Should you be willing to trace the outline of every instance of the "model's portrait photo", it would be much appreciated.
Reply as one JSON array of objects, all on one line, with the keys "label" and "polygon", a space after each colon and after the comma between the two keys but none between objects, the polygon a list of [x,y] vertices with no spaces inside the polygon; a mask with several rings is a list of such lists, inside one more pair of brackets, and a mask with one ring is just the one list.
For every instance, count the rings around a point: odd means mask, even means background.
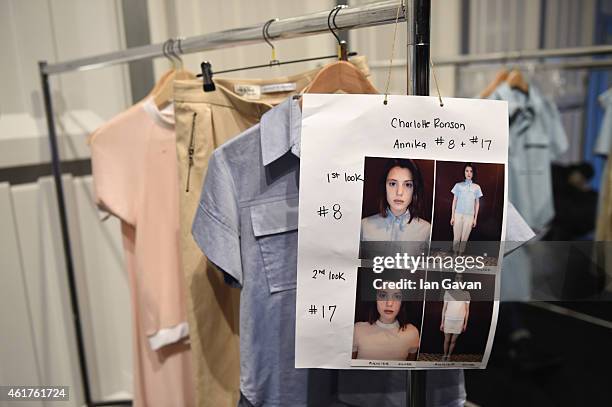
[{"label": "model's portrait photo", "polygon": [[389,288],[387,283],[414,281],[417,285],[418,279],[424,278],[425,273],[421,271],[410,273],[403,270],[386,270],[383,274],[375,273],[370,268],[359,268],[358,277],[352,352],[352,359],[359,360],[412,361],[416,360],[420,341],[420,332],[424,299],[424,290],[410,289]]},{"label": "model's portrait photo", "polygon": [[495,290],[495,276],[486,274],[445,272],[427,272],[427,282],[436,288],[427,289],[419,361],[481,362],[483,357],[490,332]]},{"label": "model's portrait photo", "polygon": [[[413,254],[421,254],[427,247],[431,233],[431,218],[433,191],[433,180],[434,162],[430,160],[416,160],[400,158],[388,158],[366,157],[364,168],[364,186],[362,212],[360,258],[370,258],[374,256],[406,252]],[[388,242],[402,242],[397,244],[388,244]]]},{"label": "model's portrait photo", "polygon": [[459,255],[482,255],[487,252],[487,257],[495,263],[499,250],[499,242],[501,237],[504,202],[504,164],[437,161],[434,217],[432,231],[432,254]]}]

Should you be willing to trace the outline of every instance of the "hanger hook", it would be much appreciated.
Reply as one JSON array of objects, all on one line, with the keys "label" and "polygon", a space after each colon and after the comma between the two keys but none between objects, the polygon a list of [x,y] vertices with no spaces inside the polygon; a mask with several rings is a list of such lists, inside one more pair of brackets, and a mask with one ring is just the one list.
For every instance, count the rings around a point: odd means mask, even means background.
[{"label": "hanger hook", "polygon": [[167,59],[171,61],[171,59],[169,55],[168,54],[168,48],[169,40],[167,40],[163,43],[162,50],[163,54]]},{"label": "hanger hook", "polygon": [[328,16],[327,23],[329,30],[335,38],[337,42],[338,46],[338,60],[347,60],[347,46],[346,41],[342,41],[332,27],[332,23],[335,29],[339,31],[340,29],[336,23],[336,19],[337,15],[341,9],[348,7],[348,6],[343,4],[341,5],[336,5],[330,12]]},{"label": "hanger hook", "polygon": [[174,69],[178,68],[177,67],[177,60],[174,53],[174,44],[175,40],[173,38],[169,38],[167,42],[167,49],[168,55],[172,63]]},{"label": "hanger hook", "polygon": [[[177,51],[177,49],[182,53],[181,42],[181,37],[175,37],[177,38],[172,40],[172,55],[176,58],[179,69],[182,70],[183,68],[183,61],[181,56],[180,55]],[[176,43],[177,47],[177,48],[174,47]]]},{"label": "hanger hook", "polygon": [[170,41],[169,46],[169,53],[174,60],[178,62],[178,57],[175,48],[176,39],[172,38],[168,41]]},{"label": "hanger hook", "polygon": [[[337,41],[338,45],[340,45],[341,40],[332,27],[332,16],[335,11],[336,15],[338,11],[342,8],[347,7],[344,5],[336,5],[330,12],[327,19],[327,23],[329,31],[330,31]],[[333,25],[338,29],[337,25],[335,23],[335,16],[334,14],[333,21]]]},{"label": "hanger hook", "polygon": [[184,38],[186,37],[177,37],[177,43],[178,49],[180,53],[180,54],[184,54],[184,52],[182,48],[182,40],[186,39]]},{"label": "hanger hook", "polygon": [[266,43],[271,47],[271,56],[270,65],[278,64],[280,63],[277,58],[276,55],[276,50],[274,44],[270,41],[271,37],[269,33],[269,28],[272,23],[278,21],[278,18],[268,20],[263,26],[262,31],[263,38]]},{"label": "hanger hook", "polygon": [[340,31],[340,27],[337,26],[336,22],[336,18],[340,10],[341,10],[348,7],[348,5],[344,4],[342,4],[335,7],[335,12],[332,18],[332,23],[335,29],[339,31]]}]

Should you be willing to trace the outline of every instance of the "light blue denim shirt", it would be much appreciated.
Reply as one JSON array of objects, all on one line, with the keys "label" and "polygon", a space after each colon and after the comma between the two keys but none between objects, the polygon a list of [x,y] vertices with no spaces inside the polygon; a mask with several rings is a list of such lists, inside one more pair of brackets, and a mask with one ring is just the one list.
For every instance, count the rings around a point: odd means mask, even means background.
[{"label": "light blue denim shirt", "polygon": [[455,213],[467,215],[473,215],[475,211],[475,201],[483,196],[480,186],[467,179],[462,182],[459,182],[455,184],[451,191],[457,199],[457,205],[456,203]]},{"label": "light blue denim shirt", "polygon": [[489,98],[508,101],[510,129],[508,175],[508,183],[509,199],[531,227],[537,229],[542,229],[554,216],[554,207],[552,185],[551,162],[568,149],[568,140],[560,118],[559,111],[552,101],[544,97],[535,85],[530,85],[528,94],[511,88],[508,84],[504,83],[497,88]]},{"label": "light blue denim shirt", "polygon": [[600,95],[598,99],[600,104],[605,111],[602,123],[594,149],[594,153],[605,156],[609,155],[612,148],[612,88],[607,90],[607,91]]},{"label": "light blue denim shirt", "polygon": [[[298,102],[291,98],[265,113],[260,123],[218,148],[211,157],[192,231],[194,238],[208,258],[236,284],[241,287],[240,316],[240,338],[241,388],[243,405],[286,406],[327,405],[323,388],[332,384],[332,369],[295,369],[295,315],[297,259],[298,194],[301,112]],[[396,371],[373,372],[369,371],[340,371],[351,376],[342,382],[346,384],[344,395],[358,405],[375,405],[380,399],[390,402],[381,405],[398,405],[406,400],[406,372]],[[462,406],[465,400],[463,370],[428,371],[427,390],[428,406]]]},{"label": "light blue denim shirt", "polygon": [[429,240],[431,226],[429,222],[419,218],[413,218],[409,223],[410,217],[410,213],[408,210],[403,214],[399,216],[395,216],[388,207],[386,213],[387,217],[382,217],[379,213],[362,219],[361,230],[361,241],[394,241],[423,242]]}]

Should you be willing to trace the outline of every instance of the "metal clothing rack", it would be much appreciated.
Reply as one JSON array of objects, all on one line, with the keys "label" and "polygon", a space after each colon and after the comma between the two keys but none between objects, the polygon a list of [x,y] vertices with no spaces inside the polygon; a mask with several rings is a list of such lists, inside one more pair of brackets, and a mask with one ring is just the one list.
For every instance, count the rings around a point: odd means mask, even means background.
[{"label": "metal clothing rack", "polygon": [[[81,71],[95,69],[132,61],[157,58],[166,55],[163,42],[94,56],[50,64],[45,61],[39,61],[39,67],[49,139],[53,171],[59,212],[64,256],[68,280],[72,315],[75,329],[79,363],[85,406],[131,405],[131,400],[102,401],[92,400],[78,300],[78,296],[65,199],[61,178],[62,171],[58,145],[53,103],[50,90],[50,76],[72,71]],[[336,13],[335,24],[340,31],[395,23],[399,6],[403,8],[397,21],[411,23],[408,30],[408,58],[404,63],[407,69],[407,88],[409,94],[428,95],[429,89],[430,16],[431,8],[431,0],[408,0],[400,2],[394,1],[384,1],[357,7],[342,8]],[[227,30],[181,39],[177,53],[184,54],[259,43],[264,41],[261,32],[262,25]],[[318,34],[329,33],[328,22],[329,10],[317,13],[278,20],[268,25],[267,33],[270,39],[288,39]],[[406,401],[413,407],[425,405],[425,371],[411,371],[408,377],[407,387],[410,391],[410,399]]]},{"label": "metal clothing rack", "polygon": [[[598,46],[591,46],[567,48],[530,50],[503,52],[498,52],[482,54],[474,54],[460,55],[433,61],[436,67],[445,66],[460,66],[472,64],[487,64],[506,63],[511,64],[518,61],[531,60],[544,60],[554,58],[574,58],[595,56],[612,55],[612,45],[600,45]],[[583,60],[562,63],[560,62],[543,62],[542,64],[551,69],[575,69],[598,68],[606,68],[612,66],[612,58],[605,59]],[[384,68],[389,67],[389,61],[371,61],[368,65],[372,68]],[[408,60],[398,60],[393,66],[407,66]]]}]

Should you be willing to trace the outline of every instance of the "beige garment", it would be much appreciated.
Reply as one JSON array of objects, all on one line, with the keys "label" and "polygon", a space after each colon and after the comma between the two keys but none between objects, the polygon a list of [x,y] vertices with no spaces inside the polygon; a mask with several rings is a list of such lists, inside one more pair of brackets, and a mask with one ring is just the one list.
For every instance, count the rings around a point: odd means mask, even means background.
[{"label": "beige garment", "polygon": [[612,159],[612,152],[611,150],[602,178],[600,194],[599,208],[596,225],[596,241],[612,241],[612,166],[610,163],[610,159]]},{"label": "beige garment", "polygon": [[366,322],[357,322],[354,327],[353,344],[353,352],[357,354],[356,359],[406,361],[410,354],[416,354],[418,350],[420,337],[418,329],[410,323],[405,326],[402,331],[397,320],[390,324],[383,323],[377,319],[373,324]]},{"label": "beige garment", "polygon": [[461,253],[465,251],[468,239],[472,229],[474,216],[471,214],[467,214],[455,213],[454,219],[453,232],[453,251]]},{"label": "beige garment", "polygon": [[600,255],[603,259],[603,267],[605,271],[605,288],[612,291],[612,255],[607,249],[611,243],[612,239],[612,165],[609,160],[612,159],[612,152],[611,150],[602,178],[598,213],[596,223],[596,229],[595,240],[602,242],[601,247],[602,249]]},{"label": "beige garment", "polygon": [[[175,81],[175,114],[177,125],[177,148],[180,190],[180,216],[181,259],[188,288],[188,313],[193,360],[195,372],[198,406],[236,406],[239,399],[239,338],[238,334],[239,314],[239,290],[231,288],[223,281],[223,277],[206,259],[192,237],[191,230],[210,156],[215,148],[256,124],[265,112],[291,95],[302,90],[320,70],[316,69],[302,74],[268,80],[215,78],[216,92],[203,92],[201,80]],[[365,74],[369,74],[364,56],[351,59]],[[261,85],[277,84],[276,90],[286,89],[282,92],[266,93],[268,89]]]},{"label": "beige garment", "polygon": [[195,399],[190,350],[186,342],[187,330],[184,282],[179,262],[178,236],[179,218],[174,126],[171,114],[160,113],[150,99],[134,106],[117,116],[97,130],[90,138],[94,186],[97,203],[120,219],[132,303],[134,362],[134,406],[194,406]]}]

